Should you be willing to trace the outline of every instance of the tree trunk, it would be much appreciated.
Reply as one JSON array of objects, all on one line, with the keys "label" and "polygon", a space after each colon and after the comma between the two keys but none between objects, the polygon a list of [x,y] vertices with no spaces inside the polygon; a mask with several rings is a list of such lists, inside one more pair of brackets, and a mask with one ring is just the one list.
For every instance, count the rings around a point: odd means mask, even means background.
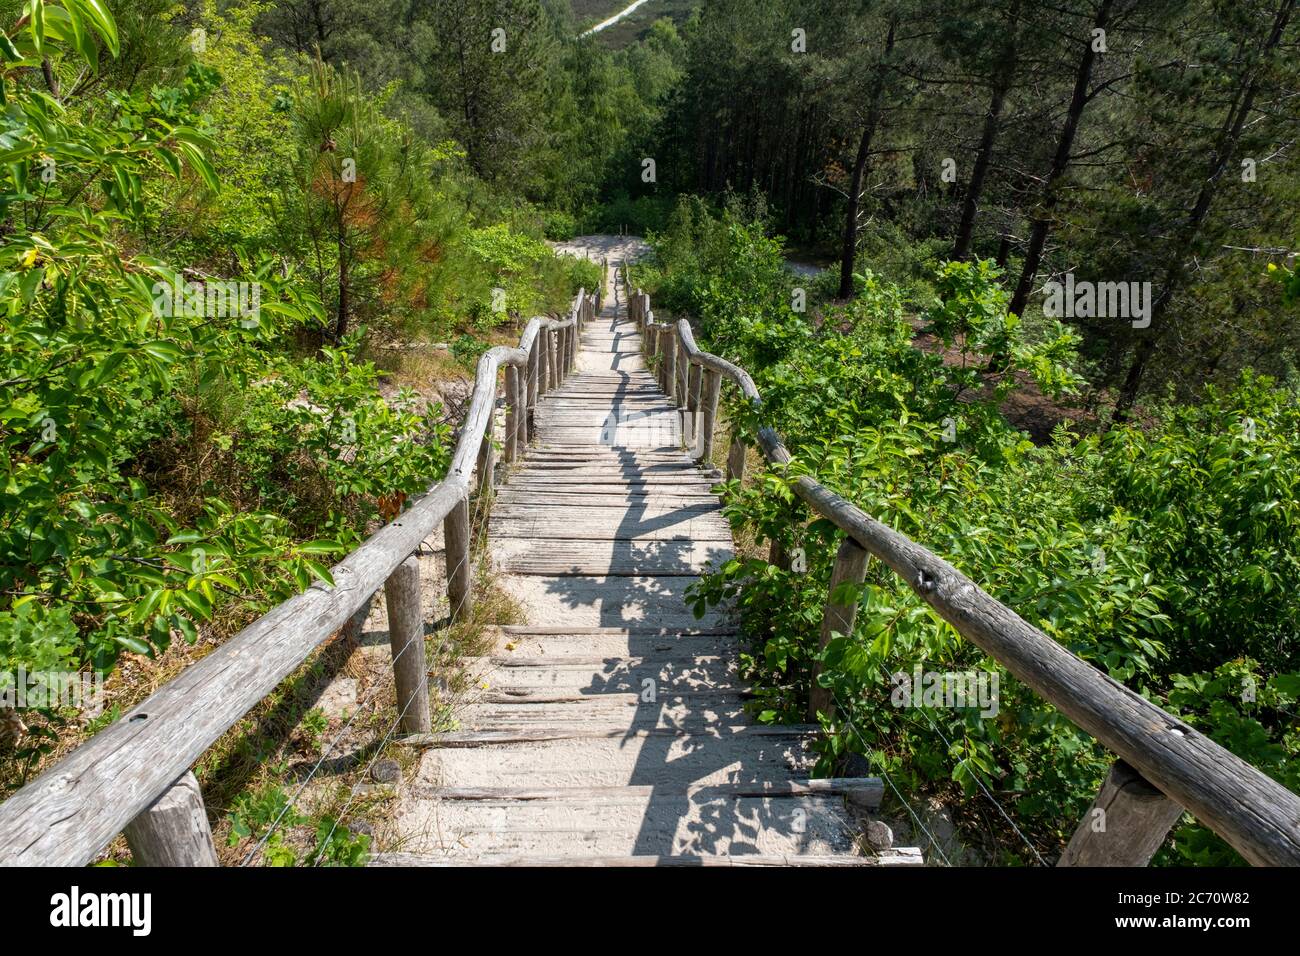
[{"label": "tree trunk", "polygon": [[[1075,84],[1064,124],[1059,137],[1057,147],[1046,181],[1042,198],[1032,223],[1022,272],[1008,311],[1021,316],[1034,284],[1052,222],[1052,213],[1057,201],[1058,185],[1068,168],[1073,144],[1082,115],[1088,103],[1088,88],[1097,55],[1091,35],[1085,41],[1085,49],[1077,67]],[[1097,12],[1093,29],[1104,29],[1109,21],[1114,0],[1103,0]]]},{"label": "tree trunk", "polygon": [[1186,276],[1186,260],[1205,222],[1223,176],[1235,152],[1260,86],[1263,67],[1279,44],[1297,0],[1281,0],[1270,33],[1255,62],[1239,98],[1235,100],[1224,123],[1224,129],[1211,154],[1208,173],[1204,179],[1181,237],[1169,259],[1169,266],[1159,294],[1152,305],[1149,326],[1135,353],[1117,398],[1111,424],[1126,422],[1136,401],[1144,374],[1164,327],[1164,314]]},{"label": "tree trunk", "polygon": [[347,257],[346,238],[345,231],[341,228],[337,236],[338,265],[339,269],[338,300],[338,312],[334,337],[336,343],[346,335],[348,328],[348,315],[350,306],[349,285],[349,265]]},{"label": "tree trunk", "polygon": [[991,90],[991,98],[985,119],[977,155],[970,182],[966,191],[961,218],[952,254],[953,259],[960,260],[968,257],[972,243],[974,226],[980,197],[984,186],[1000,126],[1000,118],[1011,83],[1016,59],[1015,47],[1011,45],[1001,67],[996,73]]},{"label": "tree trunk", "polygon": [[846,300],[853,295],[853,275],[856,253],[859,208],[864,178],[870,155],[872,141],[879,122],[887,62],[894,45],[896,22],[891,20],[882,57],[876,68],[876,75],[872,87],[869,111],[861,137],[853,169],[846,207],[838,298]]}]

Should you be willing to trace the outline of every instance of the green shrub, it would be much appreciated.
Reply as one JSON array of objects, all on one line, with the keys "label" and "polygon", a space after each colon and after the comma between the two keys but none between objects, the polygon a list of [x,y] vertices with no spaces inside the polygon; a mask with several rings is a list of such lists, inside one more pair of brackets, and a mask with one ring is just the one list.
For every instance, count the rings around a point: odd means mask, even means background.
[{"label": "green shrub", "polygon": [[[1254,377],[1196,407],[1174,409],[1159,425],[1082,438],[1061,426],[1050,443],[1038,448],[1004,421],[997,406],[1023,380],[1049,394],[1065,393],[1082,383],[1072,368],[1077,337],[1057,326],[1033,342],[1006,309],[1007,295],[991,262],[943,263],[930,280],[939,297],[924,310],[929,329],[963,358],[951,363],[913,347],[902,288],[863,270],[857,297],[845,307],[804,314],[791,311],[778,245],[761,235],[761,226],[684,203],[670,231],[657,239],[655,261],[636,273],[697,319],[705,347],[737,360],[753,375],[764,399],[761,418],[733,396],[727,408],[734,425],[752,441],[759,423],[776,426],[795,458],[786,473],[762,472],[750,487],[729,487],[725,514],[736,528],[801,556],[792,571],[746,558],[726,561],[693,590],[697,610],[735,600],[753,642],[742,663],[758,684],[756,710],[766,721],[803,721],[815,664],[839,706],[827,729],[821,771],[832,772],[846,752],[862,753],[908,791],[948,791],[974,806],[985,787],[1004,804],[1041,853],[1060,851],[1114,757],[961,637],[890,570],[873,561],[864,585],[837,596],[861,601],[852,635],[835,635],[822,655],[817,649],[830,572],[842,533],[794,498],[788,480],[805,472],[949,561],[996,598],[1089,663],[1181,715],[1242,757],[1295,789],[1300,736],[1290,710],[1300,684],[1295,593],[1300,583],[1300,522],[1294,463],[1300,456],[1300,412],[1287,392]],[[900,708],[891,701],[892,674],[923,671],[997,674],[1000,689],[996,716],[971,708]],[[1233,851],[1195,823],[1182,827],[1162,861],[1236,862]],[[1004,838],[999,858],[1027,860],[1023,844]]]}]

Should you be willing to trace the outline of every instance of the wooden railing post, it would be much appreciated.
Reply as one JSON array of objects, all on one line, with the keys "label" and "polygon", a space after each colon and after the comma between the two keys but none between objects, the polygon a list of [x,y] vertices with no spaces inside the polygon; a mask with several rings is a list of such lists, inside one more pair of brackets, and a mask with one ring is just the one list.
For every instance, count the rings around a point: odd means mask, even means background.
[{"label": "wooden railing post", "polygon": [[744,443],[737,436],[733,435],[729,449],[726,470],[726,480],[743,480],[745,469],[745,460],[746,456]]},{"label": "wooden railing post", "polygon": [[539,392],[540,358],[540,342],[542,337],[540,333],[535,337],[530,349],[527,367],[526,408],[524,429],[525,435],[523,440],[526,445],[532,428],[532,422],[536,407]]},{"label": "wooden railing post", "polygon": [[708,462],[712,455],[721,381],[720,373],[712,369],[705,369],[702,386],[702,428],[703,434],[700,455],[701,462]]},{"label": "wooden railing post", "polygon": [[424,618],[421,602],[420,565],[417,557],[410,556],[398,566],[385,583],[385,592],[394,675],[397,711],[400,716],[399,726],[403,733],[430,733],[431,717],[427,683],[427,666],[424,633]]},{"label": "wooden railing post", "polygon": [[686,409],[683,419],[689,431],[689,437],[685,442],[687,448],[693,455],[697,447],[700,435],[699,422],[699,414],[701,401],[702,373],[702,367],[690,363],[688,372]]},{"label": "wooden railing post", "polygon": [[130,822],[123,831],[135,862],[138,866],[159,867],[215,867],[219,865],[199,784],[193,773],[188,771]]},{"label": "wooden railing post", "polygon": [[477,492],[480,497],[486,497],[491,493],[493,486],[496,454],[495,437],[495,407],[490,415],[481,441],[476,463]]},{"label": "wooden railing post", "polygon": [[[835,599],[836,591],[846,583],[860,584],[864,581],[869,557],[868,553],[849,537],[839,546],[829,586],[827,603],[824,612],[819,641],[819,653],[824,652],[835,632],[846,636],[852,633],[857,611],[857,600],[847,605],[838,604]],[[823,670],[820,660],[814,663],[809,699],[808,721],[816,724],[819,712],[830,718],[836,713],[832,690],[819,686],[818,679]]]},{"label": "wooden railing post", "polygon": [[671,328],[661,328],[661,333],[663,362],[662,367],[662,382],[664,391],[670,401],[676,401],[677,381],[676,365],[677,351],[675,337]]},{"label": "wooden railing post", "polygon": [[[643,339],[646,343],[647,347],[647,358],[652,361],[658,352],[658,331],[653,324],[653,312],[646,312],[643,319],[642,324]],[[656,365],[655,373],[657,376],[658,370]]]},{"label": "wooden railing post", "polygon": [[553,386],[551,350],[551,340],[553,333],[548,329],[542,329],[539,335],[539,347],[541,351],[539,362],[539,399],[544,397]]},{"label": "wooden railing post", "polygon": [[1057,864],[1061,866],[1146,866],[1164,842],[1169,832],[1183,814],[1183,808],[1152,785],[1124,760],[1118,758],[1110,769],[1092,806],[1082,820]]},{"label": "wooden railing post", "polygon": [[548,392],[558,387],[560,380],[558,354],[558,330],[549,330],[547,338],[548,363]]},{"label": "wooden railing post", "polygon": [[505,385],[507,410],[505,428],[503,457],[506,463],[515,463],[518,453],[521,416],[520,412],[519,369],[513,365],[507,365],[505,371]]},{"label": "wooden railing post", "polygon": [[674,328],[672,339],[676,353],[675,366],[677,375],[676,390],[676,400],[679,408],[685,409],[689,402],[689,383],[691,367],[689,356],[684,343]]},{"label": "wooden railing post", "polygon": [[517,429],[516,458],[522,458],[526,450],[529,440],[529,407],[528,402],[530,362],[525,362],[518,370],[518,394],[519,406],[516,421]]},{"label": "wooden railing post", "polygon": [[463,618],[471,610],[472,570],[470,563],[470,538],[468,498],[462,497],[444,519],[445,556],[447,572],[447,583],[451,617],[453,621]]}]

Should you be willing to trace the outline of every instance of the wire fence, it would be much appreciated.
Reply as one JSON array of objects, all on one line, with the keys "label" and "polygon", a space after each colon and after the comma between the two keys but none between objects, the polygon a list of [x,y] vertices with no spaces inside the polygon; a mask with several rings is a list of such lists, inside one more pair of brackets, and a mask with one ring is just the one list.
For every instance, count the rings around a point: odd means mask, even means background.
[{"label": "wire fence", "polygon": [[[326,761],[344,739],[358,716],[365,711],[380,693],[395,685],[395,665],[411,648],[419,648],[421,653],[427,653],[425,640],[408,642],[391,660],[391,666],[385,669],[387,680],[379,679],[371,688],[330,741],[298,787],[251,849],[241,859],[239,866],[248,866],[282,825],[288,814],[296,808],[301,797]],[[370,774],[417,696],[412,695],[387,727],[367,766],[354,783],[342,809],[334,815],[330,829],[317,846],[326,846],[353,804],[362,784]],[[489,493],[474,496],[469,519],[469,547],[456,565],[446,571],[445,578],[449,583],[456,573],[476,557],[476,543],[482,530],[481,521],[486,515]],[[440,661],[447,634],[473,590],[472,582],[454,608],[449,607],[448,626],[439,632],[439,642],[430,659]]]},{"label": "wire fence", "polygon": [[[995,808],[1018,839],[1022,842],[1039,865],[1045,867],[1049,865],[1038,850],[986,784],[978,767],[969,768],[971,778],[983,795]],[[900,803],[928,840],[930,845],[946,865],[952,865],[932,833],[925,827],[915,809],[904,797],[893,781],[884,765],[884,759],[875,761],[882,776]],[[859,741],[865,755],[876,752],[880,748],[869,745],[854,719],[854,709],[846,706],[837,693],[832,688],[832,697],[835,702],[838,714],[842,716]],[[930,730],[942,740],[950,756],[953,750],[952,740],[944,733],[924,706],[916,706],[907,709],[918,711],[925,718]],[[874,720],[868,716],[877,741],[889,739]],[[882,663],[880,667],[881,676],[887,687],[891,677]],[[924,727],[912,722],[924,732]]]}]

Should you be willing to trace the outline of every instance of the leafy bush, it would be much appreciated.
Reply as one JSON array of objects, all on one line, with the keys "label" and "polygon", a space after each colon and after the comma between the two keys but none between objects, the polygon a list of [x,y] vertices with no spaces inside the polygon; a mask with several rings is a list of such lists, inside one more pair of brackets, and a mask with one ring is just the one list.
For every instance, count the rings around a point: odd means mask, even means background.
[{"label": "leafy bush", "polygon": [[[805,472],[954,564],[998,599],[1088,662],[1202,727],[1221,743],[1294,789],[1300,734],[1288,712],[1300,678],[1294,645],[1300,542],[1293,463],[1300,455],[1300,419],[1292,397],[1266,380],[1247,377],[1237,390],[1173,412],[1155,429],[1125,428],[1082,438],[1061,426],[1050,443],[1038,448],[1004,421],[997,405],[1022,380],[1056,394],[1082,383],[1071,368],[1076,338],[1062,327],[1031,343],[1012,315],[997,272],[988,262],[944,263],[932,280],[939,297],[924,310],[929,329],[963,358],[955,363],[914,348],[900,288],[864,271],[853,303],[807,315],[791,311],[777,245],[761,235],[761,226],[684,205],[675,228],[657,240],[655,261],[640,272],[696,317],[707,347],[742,362],[765,396],[761,419],[782,433],[795,458],[787,472],[762,471],[751,486],[729,488],[725,513],[736,528],[803,554],[798,571],[739,557],[714,570],[693,592],[698,610],[733,599],[754,642],[743,663],[759,684],[757,711],[767,722],[804,720],[815,665],[838,704],[836,716],[822,716],[827,736],[821,769],[830,772],[850,752],[864,754],[909,790],[950,790],[973,809],[983,786],[1008,808],[1042,853],[1060,850],[1114,758],[960,636],[890,570],[873,561],[863,587],[837,596],[861,600],[856,626],[818,654],[819,629],[840,532],[826,520],[812,520],[790,489],[790,479]],[[922,671],[996,673],[1000,689],[995,717],[973,708],[901,708],[891,701],[891,675]],[[1187,824],[1162,859],[1222,863],[1237,857],[1199,825]],[[735,429],[752,439],[760,420],[735,399],[728,409]],[[1007,839],[997,849],[1004,859],[1023,859],[1025,847]]]},{"label": "leafy bush", "polygon": [[[315,357],[293,354],[297,336],[321,330],[326,315],[318,297],[280,260],[235,251],[236,281],[258,291],[259,307],[250,292],[235,315],[202,273],[183,273],[143,250],[153,222],[149,196],[170,182],[217,193],[222,187],[207,157],[214,144],[201,130],[200,101],[220,80],[208,70],[191,66],[180,86],[112,94],[113,110],[73,115],[10,69],[3,80],[7,108],[0,117],[0,205],[11,228],[0,254],[0,381],[6,386],[0,406],[0,509],[0,642],[6,667],[109,670],[123,651],[154,655],[220,613],[235,617],[269,606],[328,576],[327,559],[359,540],[380,493],[416,490],[443,473],[447,432],[403,395],[390,404],[379,397],[375,370],[350,358],[355,341]],[[117,32],[98,4],[66,4],[36,51],[35,32],[22,34],[3,55],[28,67],[50,56],[54,69],[80,69],[95,33],[114,54]]]}]

